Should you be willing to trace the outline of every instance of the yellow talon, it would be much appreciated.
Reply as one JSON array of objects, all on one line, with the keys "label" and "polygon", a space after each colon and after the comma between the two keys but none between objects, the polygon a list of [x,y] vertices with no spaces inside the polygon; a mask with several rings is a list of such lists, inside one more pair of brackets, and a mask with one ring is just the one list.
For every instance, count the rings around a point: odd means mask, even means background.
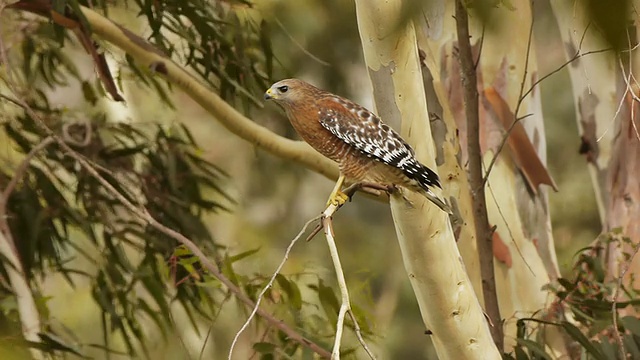
[{"label": "yellow talon", "polygon": [[338,191],[330,197],[327,203],[327,206],[332,205],[338,206],[339,207],[346,203],[349,199],[349,196],[343,192],[342,191]]},{"label": "yellow talon", "polygon": [[345,179],[344,175],[340,175],[329,198],[327,202],[327,206],[332,205],[341,206],[349,200],[349,196],[342,192],[341,189]]}]

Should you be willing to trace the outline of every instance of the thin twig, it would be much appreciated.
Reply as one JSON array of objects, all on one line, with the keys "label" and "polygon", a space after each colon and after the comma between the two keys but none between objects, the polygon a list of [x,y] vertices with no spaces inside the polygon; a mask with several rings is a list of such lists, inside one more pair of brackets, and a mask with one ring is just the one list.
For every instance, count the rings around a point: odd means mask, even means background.
[{"label": "thin twig", "polygon": [[[156,68],[156,74],[183,91],[213,116],[224,126],[239,137],[268,151],[283,158],[293,160],[330,178],[337,179],[338,169],[334,162],[320,155],[307,144],[301,141],[291,140],[276,134],[246,117],[222,99],[218,94],[214,93],[188,71],[160,52],[143,38],[135,35],[130,31],[125,31],[123,27],[95,11],[80,5],[80,10],[91,27],[92,35],[109,43],[127,53],[140,67],[151,68]],[[47,1],[37,1],[33,7],[18,7],[22,2],[14,3],[13,9],[19,11],[31,11],[35,8],[36,15],[50,14],[51,2]]]},{"label": "thin twig", "polygon": [[[522,93],[522,87],[514,115],[514,120],[504,135],[498,148],[486,169],[482,184],[486,184],[488,177],[505,145],[510,135],[517,123],[518,123],[528,116],[518,117],[519,110],[525,98],[530,95],[541,82],[556,74],[575,61],[585,56],[610,51],[613,49],[609,48],[585,52],[581,52],[581,48],[586,32],[586,28],[580,40],[580,45],[575,55],[570,59],[554,70],[534,82],[526,92]],[[529,35],[525,68],[521,85],[525,85],[529,55],[532,40],[533,19]]]},{"label": "thin twig", "polygon": [[344,319],[346,312],[350,307],[350,300],[347,287],[346,282],[340,261],[339,256],[335,242],[332,222],[331,218],[334,212],[337,210],[338,206],[331,204],[323,213],[322,223],[329,250],[334,266],[341,295],[341,303],[336,326],[336,330],[332,355],[332,360],[340,360],[340,348],[344,324]]},{"label": "thin twig", "polygon": [[[620,100],[620,108],[624,102],[625,98],[627,94],[631,94],[630,115],[630,120],[634,129],[635,134],[637,139],[640,140],[640,134],[638,131],[637,126],[635,122],[635,109],[634,102],[640,103],[640,99],[637,95],[632,86],[630,82],[632,75],[632,71],[633,70],[629,69],[629,74],[627,75],[621,58],[618,62],[621,70],[626,87],[624,92]],[[631,63],[631,58],[630,58],[628,63]],[[629,56],[631,57],[631,52]]]},{"label": "thin twig", "polygon": [[[360,182],[352,185],[346,188],[343,192],[351,199],[357,191],[361,191],[371,195],[379,197],[380,196],[379,192],[382,191],[387,193],[391,193],[396,190],[391,186],[384,185],[376,183],[364,182]],[[311,240],[321,231],[323,227],[322,222],[313,229],[306,239],[307,242]]]},{"label": "thin twig", "polygon": [[254,317],[266,292],[271,288],[277,276],[280,272],[288,259],[291,251],[293,247],[306,231],[310,224],[320,219],[320,215],[306,222],[298,234],[292,240],[286,250],[282,259],[266,285],[259,294],[251,313],[243,325],[234,337],[228,353],[228,359],[232,360],[233,351],[241,334],[245,331]]},{"label": "thin twig", "polygon": [[[6,201],[9,197],[15,188],[26,172],[30,164],[32,159],[42,150],[55,141],[54,137],[48,136],[30,150],[29,152],[21,162],[11,179],[2,193],[2,198]],[[0,208],[0,212],[4,213],[4,208]]]},{"label": "thin twig", "polygon": [[202,360],[204,355],[205,349],[213,329],[214,325],[222,311],[224,307],[224,306],[231,297],[231,293],[230,292],[226,292],[225,296],[218,306],[218,309],[214,316],[213,316],[211,320],[211,324],[209,327],[199,354],[198,360]]},{"label": "thin twig", "polygon": [[494,267],[493,242],[492,231],[489,224],[482,172],[482,158],[480,146],[479,131],[480,122],[479,115],[479,97],[477,89],[477,78],[471,46],[467,11],[463,0],[456,0],[455,8],[457,33],[459,53],[458,60],[460,64],[461,79],[463,91],[465,113],[467,120],[467,138],[469,170],[469,185],[471,189],[472,203],[476,240],[480,263],[480,270],[482,282],[482,293],[484,298],[485,310],[494,325],[490,327],[492,338],[498,350],[502,353],[504,345],[504,336],[496,290]]},{"label": "thin twig", "polygon": [[[0,94],[0,98],[4,99],[9,102],[17,106],[21,106],[19,102],[16,100],[3,94]],[[0,49],[2,48],[4,47],[0,47]]]},{"label": "thin twig", "polygon": [[491,194],[494,201],[496,202],[496,206],[500,216],[505,223],[508,232],[512,242],[514,245],[520,257],[528,269],[535,278],[537,276],[524,256],[519,246],[516,241],[508,221],[507,220],[497,199],[490,182],[487,182],[487,187]]},{"label": "thin twig", "polygon": [[276,23],[281,29],[286,36],[290,39],[293,44],[297,47],[305,54],[313,60],[324,66],[331,66],[331,64],[319,58],[313,54],[308,50],[293,37],[277,17],[275,17],[274,20]]},{"label": "thin twig", "polygon": [[[22,326],[22,333],[25,339],[32,342],[37,343],[41,341],[39,334],[42,330],[40,315],[38,308],[35,303],[34,296],[15,246],[15,242],[8,224],[6,216],[6,205],[9,195],[16,184],[9,184],[11,187],[10,191],[3,191],[0,201],[2,203],[0,207],[0,253],[7,259],[8,263],[6,270],[11,289],[15,296],[20,322]],[[7,79],[12,79],[12,73],[9,64],[4,42],[0,38],[0,67],[3,63],[6,67],[6,75]],[[44,353],[33,347],[30,352],[32,358],[38,360],[44,358]],[[25,160],[21,165],[27,166],[31,159],[38,152],[32,150]],[[18,169],[11,181],[17,183],[17,179],[25,171]],[[0,6],[0,19],[7,4],[3,3]],[[2,22],[0,22],[0,33],[3,33]],[[11,82],[7,81],[8,88],[11,88]],[[10,99],[7,97],[3,96],[3,98]]]},{"label": "thin twig", "polygon": [[503,137],[501,142],[486,171],[482,181],[483,188],[493,167],[505,145],[511,133],[515,127],[522,119],[518,117],[520,108],[526,96],[533,91],[533,86],[524,94],[524,89],[527,79],[529,61],[534,25],[534,20],[532,15],[527,44],[524,67],[518,100],[514,114],[514,120]]},{"label": "thin twig", "polygon": [[[180,233],[163,225],[148,213],[144,207],[139,208],[131,202],[98,173],[88,160],[68,146],[64,141],[50,129],[39,115],[21,98],[14,86],[12,70],[8,67],[7,76],[7,86],[16,98],[17,102],[36,122],[37,126],[51,136],[65,153],[75,160],[129,211],[140,219],[159,231],[181,243],[193,253],[207,270],[230,290],[236,297],[249,308],[253,308],[254,303],[245,293],[223,274],[216,264],[209,259],[195,243]],[[330,358],[330,353],[314,342],[304,337],[283,322],[277,319],[263,309],[259,309],[257,313],[267,321],[287,335],[289,339],[299,343],[313,351],[323,358]],[[4,47],[0,41],[0,60],[8,66],[7,58]],[[1,6],[0,13],[5,8]]]},{"label": "thin twig", "polygon": [[372,351],[364,339],[361,329],[357,321],[352,309],[349,309],[348,313],[354,325],[354,330],[359,342],[363,347],[363,348],[370,358],[370,359],[375,360],[376,358]]},{"label": "thin twig", "polygon": [[486,23],[483,22],[482,30],[482,34],[481,34],[479,47],[477,56],[475,61],[474,62],[474,68],[476,71],[478,66],[479,66],[483,48],[484,45],[485,37]]},{"label": "thin twig", "polygon": [[[253,308],[255,304],[244,292],[225,276],[215,263],[211,261],[195,243],[182,234],[164,225],[155,219],[144,207],[135,205],[113,187],[107,180],[103,178],[87,159],[72,149],[57,135],[53,132],[24,100],[17,98],[21,105],[36,122],[38,126],[50,136],[54,138],[65,154],[72,158],[94,178],[128,210],[134,215],[152,227],[182,244],[197,257],[203,266],[207,270],[223,284],[243,303],[249,308]],[[283,332],[291,339],[310,349],[324,358],[330,358],[330,353],[312,341],[306,338],[272,315],[262,309],[258,309],[257,314]],[[17,94],[11,83],[7,85],[13,93]]]},{"label": "thin twig", "polygon": [[[338,315],[336,330],[332,355],[333,360],[340,360],[340,348],[344,326],[345,315],[351,311],[350,299],[347,286],[335,241],[332,220],[333,214],[341,207],[331,203],[325,210],[322,215],[322,223],[330,254],[336,273],[337,280],[341,295],[341,304]],[[350,317],[353,321],[357,336],[363,347],[371,359],[375,359],[371,351],[362,337],[355,316]]]}]

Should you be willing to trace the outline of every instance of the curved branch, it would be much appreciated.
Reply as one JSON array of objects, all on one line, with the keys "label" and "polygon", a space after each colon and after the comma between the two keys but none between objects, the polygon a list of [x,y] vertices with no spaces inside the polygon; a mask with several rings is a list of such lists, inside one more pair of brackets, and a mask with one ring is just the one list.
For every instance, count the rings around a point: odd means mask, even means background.
[{"label": "curved branch", "polygon": [[[93,34],[119,48],[132,57],[138,64],[154,70],[166,80],[179,88],[212,115],[224,126],[234,134],[281,158],[295,161],[327,177],[337,179],[338,175],[338,169],[335,163],[319,154],[306,143],[285,138],[276,134],[264,127],[257,124],[240,113],[185,70],[145,40],[132,32],[94,11],[88,8],[80,6],[82,12],[90,26]],[[52,10],[49,1],[36,4],[13,4],[11,8],[33,12],[42,16],[50,14]]]},{"label": "curved branch", "polygon": [[[54,133],[34,110],[22,99],[16,98],[18,102],[31,117],[35,120],[38,127],[42,130],[58,144],[64,153],[73,159],[91,176],[95,179],[131,213],[138,219],[185,246],[200,262],[205,269],[232,292],[239,301],[251,309],[255,306],[254,302],[237,286],[223,274],[221,269],[212,261],[206,255],[194,242],[181,233],[162,224],[150,214],[144,206],[135,204],[128,199],[103,177],[98,172],[92,164],[83,156],[74,150],[59,136]],[[330,358],[331,354],[319,345],[308,339],[262,308],[258,307],[256,311],[264,320],[287,335],[288,338],[308,348],[323,358]],[[15,94],[18,94],[12,84],[8,84],[11,91]],[[0,237],[0,246],[6,242]]]}]

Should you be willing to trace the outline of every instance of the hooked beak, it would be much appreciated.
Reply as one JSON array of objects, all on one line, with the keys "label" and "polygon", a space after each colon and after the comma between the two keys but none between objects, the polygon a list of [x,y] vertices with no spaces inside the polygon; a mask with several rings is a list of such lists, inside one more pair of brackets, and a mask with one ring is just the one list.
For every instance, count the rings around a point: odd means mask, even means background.
[{"label": "hooked beak", "polygon": [[264,99],[267,100],[271,100],[276,98],[276,96],[272,88],[270,88],[265,92],[264,97]]}]

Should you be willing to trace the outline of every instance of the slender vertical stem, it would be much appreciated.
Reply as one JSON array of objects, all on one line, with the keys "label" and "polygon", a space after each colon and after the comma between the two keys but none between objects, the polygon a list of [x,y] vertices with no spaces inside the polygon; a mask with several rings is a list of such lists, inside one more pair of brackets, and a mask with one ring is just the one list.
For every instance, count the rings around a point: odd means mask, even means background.
[{"label": "slender vertical stem", "polygon": [[[329,249],[330,254],[335,270],[341,296],[341,304],[338,315],[333,349],[331,357],[332,360],[340,360],[340,350],[344,329],[344,323],[347,313],[351,316],[358,339],[366,352],[372,360],[376,358],[375,357],[366,343],[363,338],[358,324],[351,308],[349,294],[335,239],[332,220],[333,214],[343,205],[329,204],[322,215],[322,224]],[[352,187],[346,191],[355,191],[357,187]]]},{"label": "slender vertical stem", "polygon": [[462,0],[456,0],[456,11],[455,11],[459,52],[458,59],[460,63],[462,85],[464,97],[465,113],[467,120],[467,134],[469,173],[469,184],[472,192],[473,214],[475,222],[476,238],[479,255],[483,294],[486,312],[492,322],[491,333],[494,341],[499,350],[503,352],[504,338],[496,291],[493,257],[492,230],[489,225],[484,189],[482,169],[482,157],[480,149],[479,132],[479,99],[474,61],[471,49],[467,10]]}]

